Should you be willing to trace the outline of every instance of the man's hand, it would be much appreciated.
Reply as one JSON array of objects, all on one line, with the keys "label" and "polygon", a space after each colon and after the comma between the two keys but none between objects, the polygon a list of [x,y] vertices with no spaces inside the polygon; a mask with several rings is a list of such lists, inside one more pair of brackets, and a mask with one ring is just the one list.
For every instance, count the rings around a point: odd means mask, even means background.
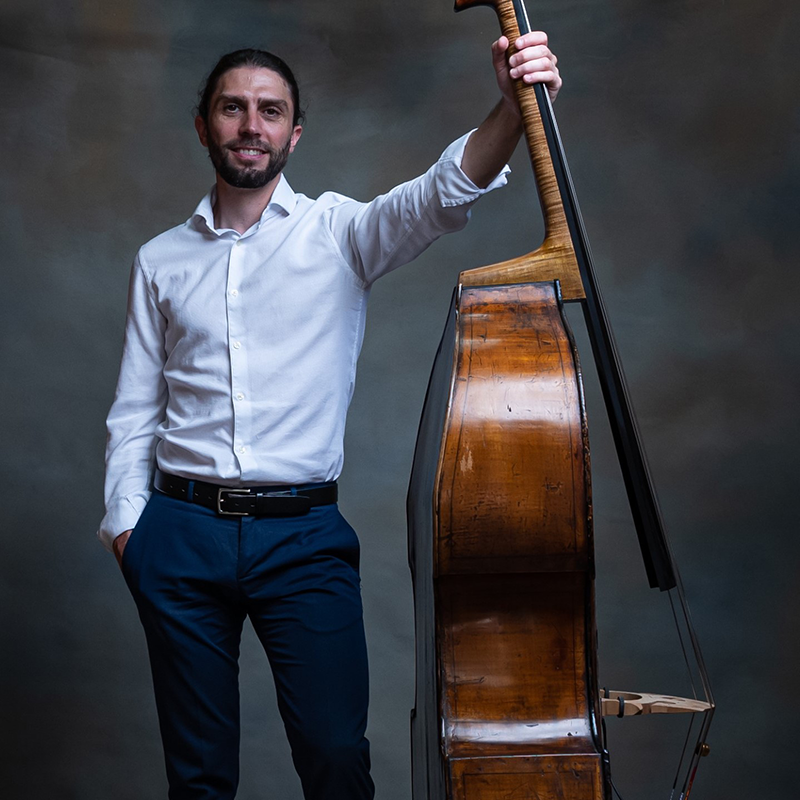
[{"label": "man's hand", "polygon": [[115,556],[120,567],[122,563],[122,556],[128,540],[133,530],[129,529],[118,536],[113,540],[112,547]]},{"label": "man's hand", "polygon": [[551,101],[555,101],[562,84],[557,64],[557,58],[547,46],[547,34],[541,31],[527,33],[515,41],[516,52],[510,58],[506,58],[506,52],[509,48],[509,40],[503,35],[492,45],[492,56],[498,84],[504,99],[517,114],[518,108],[513,88],[513,80],[522,80],[525,84],[542,83],[546,84]]},{"label": "man's hand", "polygon": [[556,64],[557,58],[547,47],[547,35],[542,31],[526,33],[515,42],[516,51],[508,60],[505,53],[509,48],[509,40],[503,36],[492,45],[492,54],[498,85],[502,93],[502,99],[470,138],[467,143],[461,165],[463,172],[478,186],[484,188],[492,181],[512,155],[522,133],[522,123],[520,111],[513,88],[513,81],[522,80],[525,84],[544,83],[547,87],[551,100],[555,100],[562,83]]}]

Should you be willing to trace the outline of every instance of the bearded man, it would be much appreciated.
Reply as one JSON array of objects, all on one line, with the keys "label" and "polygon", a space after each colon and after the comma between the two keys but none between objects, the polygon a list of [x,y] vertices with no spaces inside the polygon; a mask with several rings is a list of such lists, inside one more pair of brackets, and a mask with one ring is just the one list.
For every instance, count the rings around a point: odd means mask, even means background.
[{"label": "bearded man", "polygon": [[138,608],[148,642],[171,800],[232,800],[237,789],[239,734],[238,655],[243,621],[249,617],[269,659],[293,759],[307,800],[362,800],[373,797],[366,732],[368,681],[358,570],[359,539],[338,511],[336,482],[342,467],[345,417],[352,393],[370,286],[378,277],[412,260],[440,235],[464,227],[472,204],[485,192],[505,183],[506,164],[523,131],[511,81],[545,82],[553,99],[562,83],[545,35],[536,31],[515,42],[517,52],[507,60],[508,41],[503,37],[493,44],[493,59],[502,99],[479,128],[450,145],[428,172],[365,204],[331,192],[313,200],[293,191],[281,173],[302,134],[299,89],[290,68],[276,56],[256,49],[226,54],[212,71],[201,94],[195,126],[216,170],[216,184],[187,221],[142,246],[133,263],[123,355],[115,400],[109,414],[104,517],[98,536],[117,558]]}]

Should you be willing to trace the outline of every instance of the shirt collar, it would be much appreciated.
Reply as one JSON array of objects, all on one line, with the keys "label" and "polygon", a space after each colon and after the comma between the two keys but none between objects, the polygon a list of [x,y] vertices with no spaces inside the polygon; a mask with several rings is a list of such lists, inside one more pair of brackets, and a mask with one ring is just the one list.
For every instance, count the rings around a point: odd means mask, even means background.
[{"label": "shirt collar", "polygon": [[[292,213],[297,203],[296,196],[282,172],[279,182],[274,191],[271,200],[264,212],[273,204],[283,209],[287,215]],[[262,220],[264,215],[262,213]]]},{"label": "shirt collar", "polygon": [[[270,209],[274,206],[282,210],[287,215],[291,214],[297,203],[296,195],[283,174],[281,174],[279,181],[274,190],[271,199],[262,213],[259,223],[263,221]],[[190,219],[206,226],[211,231],[216,232],[213,208],[216,198],[216,186],[212,186],[209,192],[199,203]]]}]

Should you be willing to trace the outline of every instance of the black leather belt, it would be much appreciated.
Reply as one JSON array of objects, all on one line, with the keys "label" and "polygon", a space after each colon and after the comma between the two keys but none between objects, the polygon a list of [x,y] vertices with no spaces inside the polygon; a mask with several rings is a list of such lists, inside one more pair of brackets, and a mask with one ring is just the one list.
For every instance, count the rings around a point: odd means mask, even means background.
[{"label": "black leather belt", "polygon": [[202,505],[221,515],[242,516],[298,516],[307,514],[312,507],[336,503],[338,498],[338,487],[336,482],[306,486],[292,487],[288,486],[226,487],[198,481],[193,481],[156,470],[154,486],[158,491],[171,497]]}]

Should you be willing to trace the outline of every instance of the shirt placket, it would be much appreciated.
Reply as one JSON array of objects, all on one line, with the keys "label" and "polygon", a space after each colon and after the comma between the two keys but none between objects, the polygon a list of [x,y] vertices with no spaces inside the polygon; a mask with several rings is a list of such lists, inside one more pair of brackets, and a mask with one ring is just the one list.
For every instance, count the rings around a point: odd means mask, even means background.
[{"label": "shirt placket", "polygon": [[248,474],[255,470],[256,464],[254,456],[252,440],[252,402],[248,359],[249,345],[244,322],[245,318],[244,309],[245,298],[242,291],[247,245],[247,238],[238,237],[230,249],[226,290],[226,300],[228,327],[228,349],[230,360],[230,396],[233,413],[233,454],[238,464],[241,480],[247,480]]}]

